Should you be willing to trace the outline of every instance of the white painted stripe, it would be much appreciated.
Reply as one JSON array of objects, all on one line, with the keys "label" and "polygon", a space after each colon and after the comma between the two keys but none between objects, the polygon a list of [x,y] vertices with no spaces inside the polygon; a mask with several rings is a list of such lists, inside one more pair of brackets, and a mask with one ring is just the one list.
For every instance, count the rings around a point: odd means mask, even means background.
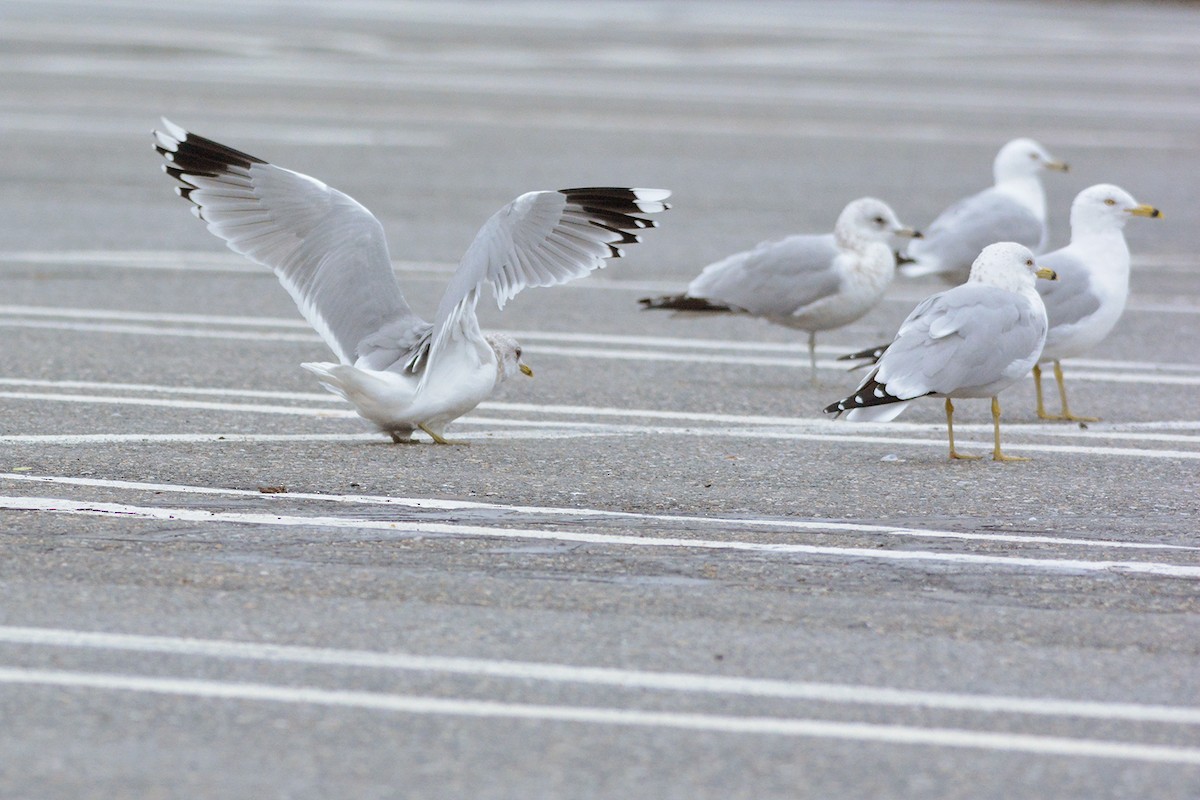
[{"label": "white painted stripe", "polygon": [[[766,425],[835,433],[845,426],[822,418],[724,414],[701,412],[488,401],[478,405],[479,410],[532,414],[541,417],[548,415],[648,419],[745,425]],[[99,390],[176,395],[192,395],[281,400],[327,404],[342,404],[343,400],[327,392],[300,392],[158,385],[91,381],[0,378],[0,386],[43,387],[71,390]],[[1146,423],[1094,423],[1087,429],[1056,424],[1031,424],[1011,423],[1006,429],[1017,434],[1059,437],[1188,443],[1200,442],[1200,436],[1158,433],[1173,430],[1200,430],[1200,420],[1192,421],[1158,421]],[[870,429],[891,432],[940,432],[941,427],[918,423],[893,422],[873,424]],[[960,423],[959,430],[966,432],[991,432],[990,423]]]},{"label": "white painted stripe", "polygon": [[[678,427],[535,420],[503,419],[468,415],[456,421],[456,425],[484,425],[493,429],[478,434],[456,433],[459,438],[539,439],[589,438],[616,436],[673,436],[864,444],[945,449],[946,444],[942,438],[916,438],[855,433],[866,428],[848,423],[831,427],[829,433],[811,433],[781,429],[724,427]],[[0,397],[34,402],[49,400],[89,404],[126,405],[312,417],[332,420],[353,419],[358,415],[347,410],[133,398],[0,392]],[[1186,460],[1200,460],[1200,451],[1102,446],[1058,445],[1011,441],[1011,434],[1020,426],[1010,425],[1005,430],[1010,435],[1005,450],[1102,457]],[[155,443],[210,440],[235,436],[218,433],[208,434],[0,434],[0,444],[77,444],[125,441]],[[992,443],[955,437],[959,450],[991,451]],[[1190,437],[1125,435],[1143,440],[1167,439],[1173,441]],[[524,428],[524,432],[495,428]],[[243,436],[242,441],[257,440]]]},{"label": "white painted stripe", "polygon": [[[736,352],[773,353],[805,357],[804,364],[807,369],[807,348],[799,342],[771,342],[640,335],[625,335],[572,331],[551,331],[499,329],[497,331],[525,341],[542,341],[556,343],[593,344],[674,349],[722,350]],[[304,319],[234,315],[218,315],[16,305],[0,305],[0,316],[139,322],[161,322],[208,327],[220,326],[280,328],[311,333],[311,328]],[[1200,365],[1156,362],[1075,358],[1065,361],[1070,366],[1127,371],[1136,370],[1200,375]],[[838,345],[819,345],[818,352],[842,356],[850,348]],[[849,371],[850,362],[839,362],[838,369]],[[319,340],[312,334],[311,340]]]},{"label": "white painted stripe", "polygon": [[320,339],[316,334],[300,333],[285,333],[266,331],[235,331],[193,328],[175,328],[133,324],[99,323],[41,320],[0,319],[0,327],[6,327],[98,333],[129,334],[141,336],[153,336],[222,339],[264,342],[270,341],[283,342],[320,343]]},{"label": "white painted stripe", "polygon": [[268,399],[324,403],[343,403],[342,399],[328,392],[293,392],[274,390],[233,389],[218,387],[198,387],[74,380],[53,380],[0,377],[0,386],[51,388],[70,390],[97,390],[178,395],[192,395]]},{"label": "white painted stripe", "polygon": [[733,695],[815,701],[840,704],[919,708],[979,713],[1066,717],[1200,726],[1200,708],[1193,707],[1035,697],[1019,697],[898,689],[866,685],[791,681],[688,673],[647,671],[548,663],[456,657],[426,656],[400,653],[232,641],[11,626],[0,626],[0,642],[51,647],[89,648],[132,652],[404,671],[438,672],[479,677],[703,694]]},{"label": "white painted stripe", "polygon": [[[526,331],[525,338],[530,342],[525,349],[530,355],[613,360],[727,365],[738,367],[765,367],[809,370],[808,358],[670,352],[646,350],[555,346],[538,342],[567,338],[554,333],[530,334]],[[159,337],[203,338],[259,342],[321,343],[316,333],[230,330],[214,328],[185,328],[127,323],[64,321],[45,319],[10,318],[0,318],[0,327],[120,334]],[[1124,370],[1117,372],[1069,372],[1071,380],[1171,386],[1200,386],[1200,374],[1160,374],[1196,372],[1196,367],[1178,365],[1166,368],[1155,364],[1145,364],[1138,370]],[[848,363],[831,359],[818,359],[818,369],[846,372]],[[821,347],[819,351],[838,353],[840,349]],[[757,349],[748,343],[744,350]],[[785,350],[794,352],[795,348],[784,346]],[[767,351],[771,347],[756,348]]]},{"label": "white painted stripe", "polygon": [[[0,319],[0,327],[10,327],[95,333],[127,334],[140,336],[202,338],[262,342],[320,343],[320,338],[316,334],[167,327],[131,324],[9,319]],[[655,351],[554,346],[534,343],[525,347],[526,353],[536,357],[545,355],[572,358],[724,365],[740,367],[765,367],[809,370],[809,359],[743,355],[733,356]],[[1200,376],[1176,375],[1163,375],[1146,372],[1135,374],[1123,373],[1071,372],[1071,380],[1099,382],[1134,383],[1147,385],[1182,386],[1200,385]],[[845,362],[828,359],[818,359],[818,369],[845,371]]]},{"label": "white painted stripe", "polygon": [[[76,266],[185,272],[252,273],[266,278],[274,276],[270,269],[229,251],[149,251],[78,250],[74,251],[0,251],[0,263],[60,266]],[[459,264],[453,262],[423,261],[393,259],[391,263],[395,271],[405,273],[421,273],[452,274]],[[19,306],[2,306],[9,309],[25,307]],[[81,313],[87,309],[70,309]],[[308,327],[306,323],[300,322],[301,326]],[[55,309],[45,308],[48,313]]]},{"label": "white painted stripe", "polygon": [[961,540],[1126,549],[1155,549],[1185,551],[1199,551],[1200,547],[1143,541],[1133,542],[1048,536],[969,532],[911,527],[786,518],[672,515],[643,513],[602,509],[529,506],[472,501],[351,494],[343,495],[296,492],[266,494],[255,490],[72,477],[0,472],[0,480],[48,484],[123,489],[145,492],[251,497],[273,501],[311,501],[371,505],[386,505],[429,510],[484,510],[535,516],[540,515],[581,519],[609,518],[691,525],[847,533],[903,537],[957,539]]},{"label": "white painted stripe", "polygon": [[1027,753],[1045,756],[1085,757],[1161,763],[1200,764],[1200,749],[1025,734],[983,732],[964,729],[931,728],[784,717],[745,717],[695,713],[659,712],[580,706],[522,704],[491,701],[219,681],[0,667],[0,683],[116,691],[126,691],[212,699],[316,705],[397,713],[511,719],[659,728],[738,734],[787,736],[891,744],[958,748]]},{"label": "white painted stripe", "polygon": [[[833,433],[846,428],[844,424],[818,417],[794,417],[588,406],[487,401],[478,406],[479,410],[530,414],[542,417],[547,415],[649,419],[741,425],[763,425]],[[177,395],[191,395],[284,400],[288,401],[344,404],[341,399],[329,392],[300,392],[158,385],[91,381],[0,378],[0,386],[43,387],[71,390],[99,390]],[[1072,425],[1012,423],[1005,426],[1008,432],[1031,435],[1093,439],[1114,439],[1184,443],[1200,443],[1200,436],[1156,433],[1171,430],[1200,430],[1200,421],[1176,421],[1139,423],[1093,423],[1085,430]],[[871,424],[870,429],[892,433],[941,433],[941,426],[918,423],[892,422]],[[984,423],[960,423],[958,429],[964,432],[992,432],[992,425]]]},{"label": "white painted stripe", "polygon": [[986,555],[908,550],[883,550],[876,548],[832,547],[785,543],[714,540],[496,527],[401,520],[391,521],[321,516],[299,516],[217,511],[178,507],[152,507],[40,497],[11,497],[0,497],[0,509],[16,511],[40,511],[75,515],[139,519],[294,527],[322,527],[386,532],[402,535],[431,535],[567,542],[612,546],[717,550],[796,556],[803,555],[854,560],[862,559],[914,563],[926,562],[1045,571],[1059,573],[1110,573],[1194,579],[1200,579],[1200,566],[1140,561],[1089,560]]},{"label": "white painted stripe", "polygon": [[281,406],[241,404],[191,400],[175,400],[156,398],[91,395],[53,394],[30,392],[0,392],[0,398],[27,401],[46,401],[88,404],[137,406],[266,414],[282,414],[296,416],[321,417],[335,419],[356,418],[357,414],[351,410],[322,408],[309,408],[297,406]]},{"label": "white painted stripe", "polygon": [[[521,341],[536,342],[613,345],[627,347],[727,351],[741,353],[774,353],[794,356],[774,363],[808,365],[806,347],[798,342],[768,342],[640,335],[624,335],[571,331],[550,331],[498,329],[497,332],[513,336]],[[183,324],[204,327],[232,326],[236,327],[281,328],[305,332],[304,341],[320,341],[304,319],[234,315],[217,315],[14,305],[0,305],[0,317],[25,317]],[[1127,372],[1173,373],[1200,376],[1200,365],[1159,362],[1073,358],[1064,362],[1070,367]],[[838,345],[820,345],[817,352],[840,356],[850,348]],[[134,326],[131,330],[153,333],[163,329],[157,326],[144,328]],[[833,368],[842,371],[850,371],[850,362],[837,362]]]}]

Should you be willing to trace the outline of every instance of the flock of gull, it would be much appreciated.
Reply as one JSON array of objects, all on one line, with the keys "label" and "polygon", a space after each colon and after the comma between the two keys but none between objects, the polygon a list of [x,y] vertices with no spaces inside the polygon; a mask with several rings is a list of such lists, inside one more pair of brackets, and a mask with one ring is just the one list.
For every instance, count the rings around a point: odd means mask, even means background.
[{"label": "flock of gull", "polygon": [[[1018,138],[1002,147],[994,162],[994,185],[949,206],[922,233],[902,224],[888,204],[868,196],[847,204],[830,234],[788,236],[730,256],[707,266],[681,294],[641,300],[643,307],[690,315],[742,314],[807,332],[810,361],[815,381],[815,335],[860,319],[880,301],[898,271],[906,275],[938,274],[952,286],[925,299],[909,314],[890,343],[845,356],[868,363],[868,372],[853,394],[823,409],[851,420],[891,420],[921,396],[944,397],[950,458],[973,458],[954,449],[952,399],[991,398],[995,460],[1018,460],[1001,452],[999,392],[1033,371],[1039,418],[1084,421],[1069,410],[1060,361],[1087,351],[1106,337],[1122,314],[1128,293],[1130,256],[1122,230],[1130,216],[1158,217],[1160,212],[1107,183],[1081,191],[1072,203],[1070,244],[1040,256],[1048,237],[1042,171],[1068,169],[1034,140]],[[657,189],[597,187],[528,192],[499,209],[479,230],[442,295],[432,322],[420,318],[406,302],[393,270],[382,226],[364,206],[325,183],[191,133],[165,119],[153,135],[165,168],[196,215],[233,250],[272,269],[338,361],[301,365],[396,442],[409,441],[418,428],[443,445],[446,425],[481,404],[507,377],[532,374],[515,339],[482,333],[475,314],[480,292],[488,286],[500,307],[524,288],[559,284],[595,271],[656,224],[648,215],[666,210],[669,191]],[[1062,413],[1049,415],[1043,403],[1040,364],[1053,363]]]}]

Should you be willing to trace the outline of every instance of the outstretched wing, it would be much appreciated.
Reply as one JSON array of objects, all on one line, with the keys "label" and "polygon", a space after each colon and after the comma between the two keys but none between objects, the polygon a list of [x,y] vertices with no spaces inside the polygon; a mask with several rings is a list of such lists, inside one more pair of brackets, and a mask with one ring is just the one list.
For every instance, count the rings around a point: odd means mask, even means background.
[{"label": "outstretched wing", "polygon": [[642,215],[666,210],[670,191],[654,189],[598,187],[524,193],[495,213],[480,229],[443,294],[434,322],[433,353],[437,352],[442,342],[464,328],[476,326],[474,312],[480,288],[490,284],[500,307],[526,287],[552,286],[583,276],[604,265],[606,259],[623,255],[619,245],[640,242],[635,232],[658,224]]},{"label": "outstretched wing", "polygon": [[430,325],[417,317],[406,303],[392,269],[381,224],[365,207],[346,195],[307,175],[285,169],[191,133],[163,118],[163,130],[154,132],[157,151],[165,158],[164,170],[180,184],[176,192],[194,204],[193,212],[233,250],[271,268],[309,322],[344,364],[364,360],[365,365],[379,370],[406,356],[429,331]]}]

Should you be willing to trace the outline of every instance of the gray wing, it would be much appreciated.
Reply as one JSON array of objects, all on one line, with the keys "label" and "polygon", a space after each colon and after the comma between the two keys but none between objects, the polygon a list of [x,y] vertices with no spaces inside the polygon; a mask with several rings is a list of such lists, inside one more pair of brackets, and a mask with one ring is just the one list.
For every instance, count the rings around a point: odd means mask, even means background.
[{"label": "gray wing", "polygon": [[305,317],[344,364],[363,358],[367,365],[381,370],[413,349],[428,332],[430,325],[416,316],[405,301],[392,269],[382,226],[370,212],[348,196],[311,177],[276,166],[191,133],[164,119],[162,131],[155,131],[156,148],[167,162],[163,169],[179,182],[178,193],[194,204],[193,211],[231,249],[273,269]]},{"label": "gray wing", "polygon": [[1037,280],[1037,289],[1045,304],[1051,332],[1057,327],[1073,325],[1095,313],[1101,307],[1101,299],[1094,289],[1087,263],[1065,248],[1038,258],[1036,263],[1055,271],[1058,280]]},{"label": "gray wing", "polygon": [[842,276],[837,263],[840,253],[832,234],[820,235],[799,235],[763,243],[750,250],[738,253],[710,265],[688,286],[688,296],[706,299],[762,316],[793,316],[818,300],[837,293],[841,287]]},{"label": "gray wing", "polygon": [[946,209],[926,228],[922,229],[923,238],[911,240],[907,249],[908,256],[918,261],[925,260],[938,263],[942,271],[967,270],[985,246],[1000,241],[1013,241],[1034,249],[1039,248],[1045,232],[1045,224],[1030,210],[1002,192],[990,188],[979,193],[963,199]]},{"label": "gray wing", "polygon": [[526,287],[557,285],[582,276],[604,265],[606,259],[623,255],[617,244],[639,243],[640,239],[633,231],[654,227],[658,224],[639,215],[666,210],[670,191],[655,189],[606,188],[598,187],[524,193],[495,213],[480,229],[443,294],[434,323],[433,352],[459,327],[475,327],[474,310],[481,287],[491,285],[499,307]]},{"label": "gray wing", "polygon": [[883,354],[872,377],[896,397],[908,399],[931,393],[946,394],[983,386],[1008,377],[1020,377],[1010,373],[1040,352],[1046,329],[1044,320],[1031,303],[1014,293],[983,284],[965,284],[927,298],[909,316],[901,326],[895,339]]}]

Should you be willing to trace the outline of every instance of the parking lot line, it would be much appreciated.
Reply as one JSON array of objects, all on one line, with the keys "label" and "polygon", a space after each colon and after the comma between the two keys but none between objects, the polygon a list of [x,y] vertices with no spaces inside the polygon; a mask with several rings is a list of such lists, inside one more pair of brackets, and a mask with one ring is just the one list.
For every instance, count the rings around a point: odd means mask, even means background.
[{"label": "parking lot line", "polygon": [[183,507],[159,507],[47,497],[0,496],[0,510],[31,511],[121,519],[164,520],[227,525],[238,524],[274,527],[312,527],[361,530],[403,536],[425,535],[530,540],[621,547],[707,550],[857,560],[877,560],[900,564],[951,563],[962,566],[995,567],[1073,575],[1094,573],[1155,576],[1195,580],[1200,578],[1200,566],[1159,562],[1099,560],[990,555],[968,553],[881,549],[874,547],[837,547],[788,543],[604,533],[569,530],[506,527],[329,516],[317,516],[215,511]]},{"label": "parking lot line", "polygon": [[550,663],[459,657],[427,656],[404,653],[193,638],[0,625],[0,643],[116,651],[400,671],[437,672],[467,676],[672,692],[804,700],[847,705],[872,705],[970,712],[988,715],[1000,714],[1063,717],[1200,726],[1200,708],[1136,703],[1087,701],[1045,697],[1021,697],[899,689],[869,685],[753,678],[693,673],[653,671]]},{"label": "parking lot line", "polygon": [[140,493],[148,492],[253,498],[269,502],[290,501],[332,502],[340,504],[383,505],[429,511],[485,510],[517,515],[563,517],[579,519],[609,519],[705,526],[769,529],[878,536],[923,538],[1100,548],[1152,550],[1199,551],[1200,547],[1149,541],[1125,541],[993,532],[975,532],[822,520],[805,520],[789,518],[756,518],[645,513],[576,507],[543,507],[432,498],[411,498],[373,495],[290,492],[265,494],[257,490],[232,488],[0,472],[0,481],[129,490]]},{"label": "parking lot line", "polygon": [[845,740],[896,745],[928,746],[1191,765],[1200,765],[1200,749],[1104,740],[857,722],[845,722],[789,717],[750,717],[712,714],[633,710],[621,708],[531,704],[252,683],[243,683],[187,678],[165,678],[58,670],[0,667],[0,683],[148,693],[208,699],[304,704],[385,712],[641,727],[751,735],[766,735]]}]

